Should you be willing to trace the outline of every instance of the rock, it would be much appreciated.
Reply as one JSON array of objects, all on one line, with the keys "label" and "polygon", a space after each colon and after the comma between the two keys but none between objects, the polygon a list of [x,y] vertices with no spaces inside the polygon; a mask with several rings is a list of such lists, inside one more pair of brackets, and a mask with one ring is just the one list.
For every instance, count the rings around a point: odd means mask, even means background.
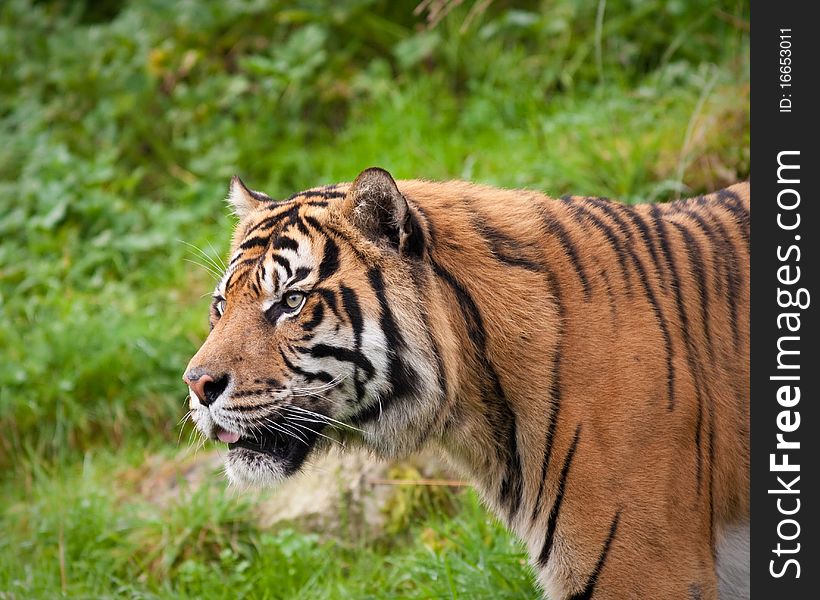
[{"label": "rock", "polygon": [[[410,482],[421,479],[453,479],[452,471],[435,452],[428,451],[403,461],[386,462],[376,459],[369,452],[359,449],[334,449],[312,460],[301,473],[285,481],[277,488],[260,490],[231,488],[222,471],[222,453],[218,451],[201,451],[192,456],[148,456],[141,468],[119,475],[122,481],[134,484],[139,494],[152,504],[164,507],[180,501],[203,486],[225,486],[230,494],[249,496],[261,528],[269,528],[283,522],[293,522],[302,528],[330,535],[357,536],[366,533],[377,534],[383,531],[389,518],[395,518],[397,495],[406,494],[401,506],[407,505],[407,490],[414,485],[391,485],[390,481]],[[442,494],[445,487],[425,487],[423,493]],[[413,510],[412,506],[401,510]]]}]

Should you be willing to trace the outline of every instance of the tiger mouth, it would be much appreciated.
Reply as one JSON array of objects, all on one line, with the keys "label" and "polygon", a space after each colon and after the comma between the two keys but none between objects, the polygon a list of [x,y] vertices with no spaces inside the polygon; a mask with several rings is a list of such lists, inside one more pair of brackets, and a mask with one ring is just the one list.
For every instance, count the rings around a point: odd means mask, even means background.
[{"label": "tiger mouth", "polygon": [[291,474],[300,468],[320,436],[320,431],[310,428],[301,428],[297,436],[277,431],[264,430],[264,433],[253,436],[242,435],[236,441],[228,444],[229,451],[233,454],[241,454],[247,451],[254,453],[250,456],[271,458],[283,470],[285,475]]},{"label": "tiger mouth", "polygon": [[240,448],[244,448],[255,452],[269,455],[275,457],[285,454],[289,454],[289,447],[300,440],[294,440],[292,437],[279,434],[267,434],[263,436],[257,436],[255,439],[247,437],[241,437],[235,442],[228,444],[229,449]]}]

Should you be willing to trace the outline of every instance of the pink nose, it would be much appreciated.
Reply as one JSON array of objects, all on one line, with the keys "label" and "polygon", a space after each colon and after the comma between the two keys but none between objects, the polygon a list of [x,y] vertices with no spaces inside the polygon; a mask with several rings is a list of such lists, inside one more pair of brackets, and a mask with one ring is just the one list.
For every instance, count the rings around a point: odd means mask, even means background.
[{"label": "pink nose", "polygon": [[207,406],[216,401],[227,386],[228,380],[228,375],[216,378],[205,372],[203,368],[189,370],[183,377],[184,382],[189,386],[191,390],[197,397],[200,403]]}]

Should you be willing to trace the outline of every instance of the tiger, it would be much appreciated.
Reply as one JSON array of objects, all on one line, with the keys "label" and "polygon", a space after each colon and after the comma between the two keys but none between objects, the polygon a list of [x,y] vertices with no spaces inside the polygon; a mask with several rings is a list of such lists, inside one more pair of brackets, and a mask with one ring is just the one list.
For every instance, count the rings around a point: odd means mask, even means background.
[{"label": "tiger", "polygon": [[351,182],[308,189],[279,202],[233,178],[227,198],[238,219],[226,270],[216,286],[210,309],[210,333],[185,370],[192,419],[203,436],[228,445],[224,466],[230,482],[239,486],[270,486],[302,470],[310,458],[337,442],[362,446],[383,459],[402,457],[426,447],[438,448],[471,483],[485,504],[525,544],[540,591],[550,599],[729,599],[749,597],[749,331],[750,183],[739,183],[715,193],[666,203],[628,205],[597,197],[569,196],[553,199],[535,191],[503,189],[460,181],[395,180],[388,171],[369,167]]}]

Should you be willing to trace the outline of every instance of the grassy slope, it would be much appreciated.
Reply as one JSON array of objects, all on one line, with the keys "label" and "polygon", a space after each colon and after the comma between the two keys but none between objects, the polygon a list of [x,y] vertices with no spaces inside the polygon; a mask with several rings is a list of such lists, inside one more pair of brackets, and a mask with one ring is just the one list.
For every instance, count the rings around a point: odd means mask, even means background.
[{"label": "grassy slope", "polygon": [[706,190],[748,176],[749,111],[748,42],[742,4],[606,2],[601,29],[594,27],[599,2],[554,1],[513,10],[497,5],[460,32],[466,6],[429,31],[417,31],[412,2],[290,3],[287,10],[268,2],[135,3],[94,14],[62,5],[11,0],[0,7],[0,284],[0,459],[3,469],[0,550],[0,591],[51,598],[60,587],[60,547],[70,595],[230,595],[237,589],[254,590],[257,597],[377,597],[383,594],[476,597],[498,589],[520,598],[533,594],[520,548],[490,522],[471,495],[460,497],[455,519],[431,515],[393,541],[318,540],[298,533],[258,531],[248,507],[208,486],[190,505],[158,509],[121,493],[123,483],[108,476],[141,461],[144,448],[173,453],[182,396],[178,373],[204,334],[208,273],[185,260],[205,261],[181,239],[215,256],[223,255],[231,222],[221,201],[228,176],[238,171],[255,187],[279,197],[318,183],[352,179],[364,166],[382,165],[399,177],[466,178],[494,184],[540,188],[555,196],[572,191],[641,201]]}]

